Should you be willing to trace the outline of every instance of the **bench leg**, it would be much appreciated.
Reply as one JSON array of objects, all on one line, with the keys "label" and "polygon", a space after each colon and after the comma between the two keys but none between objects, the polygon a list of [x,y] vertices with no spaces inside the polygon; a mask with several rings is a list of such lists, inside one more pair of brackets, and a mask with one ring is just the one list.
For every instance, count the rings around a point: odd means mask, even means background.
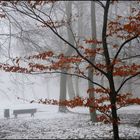
[{"label": "bench leg", "polygon": [[34,113],[31,113],[31,117],[34,117]]},{"label": "bench leg", "polygon": [[17,114],[15,114],[15,118],[17,118]]}]

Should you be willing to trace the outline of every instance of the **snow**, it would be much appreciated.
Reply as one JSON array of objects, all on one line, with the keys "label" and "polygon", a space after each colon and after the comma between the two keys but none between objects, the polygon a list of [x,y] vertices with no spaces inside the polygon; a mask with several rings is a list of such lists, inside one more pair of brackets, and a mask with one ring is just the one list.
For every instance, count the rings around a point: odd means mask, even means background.
[{"label": "snow", "polygon": [[[39,104],[8,104],[4,106],[0,106],[0,139],[60,139],[80,139],[78,138],[87,139],[101,139],[106,138],[104,139],[112,138],[112,127],[110,124],[96,123],[92,123],[89,116],[88,112],[88,108],[82,108],[78,107],[73,109],[69,109],[73,112],[63,113],[59,113],[58,110],[58,106],[45,105]],[[129,124],[121,124],[119,125],[120,137],[125,138],[136,139],[140,139],[140,126],[138,127],[135,125],[131,124],[127,123]],[[18,115],[17,119],[13,117],[12,111],[15,109],[21,109],[25,108],[37,108],[38,112],[37,113],[36,112],[34,117],[32,117],[28,114],[22,115],[24,114]],[[136,112],[138,115],[140,112],[140,106],[130,106],[119,110],[119,113],[127,113],[129,109],[129,114],[132,112]],[[10,119],[7,119],[3,117],[3,109],[4,109],[9,107],[10,111]]]}]

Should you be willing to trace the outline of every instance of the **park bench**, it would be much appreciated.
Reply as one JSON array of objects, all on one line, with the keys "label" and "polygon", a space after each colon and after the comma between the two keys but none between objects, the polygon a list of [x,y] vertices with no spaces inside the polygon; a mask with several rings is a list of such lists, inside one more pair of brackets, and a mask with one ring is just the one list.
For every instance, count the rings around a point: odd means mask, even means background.
[{"label": "park bench", "polygon": [[15,118],[17,118],[17,115],[20,114],[31,114],[31,118],[32,117],[35,115],[33,114],[37,112],[37,109],[19,109],[17,110],[13,110],[13,115],[14,113]]}]

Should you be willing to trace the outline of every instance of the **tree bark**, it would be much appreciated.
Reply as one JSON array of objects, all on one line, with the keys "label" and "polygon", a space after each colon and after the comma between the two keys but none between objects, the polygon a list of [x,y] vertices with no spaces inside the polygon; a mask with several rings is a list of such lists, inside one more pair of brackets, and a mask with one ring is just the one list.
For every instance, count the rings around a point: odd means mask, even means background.
[{"label": "tree bark", "polygon": [[[93,105],[92,104],[90,108],[89,106],[90,118],[92,122],[97,122],[97,118],[96,120],[97,117],[96,110],[95,110]],[[88,72],[88,76],[91,78],[93,78],[93,70],[89,70]],[[92,93],[89,93],[89,98],[91,99],[95,99],[93,91]],[[88,82],[88,88],[93,88],[94,87],[92,83],[89,81]]]},{"label": "tree bark", "polygon": [[119,136],[118,121],[117,109],[116,104],[116,95],[118,94],[116,94],[114,81],[112,73],[108,73],[108,77],[110,88],[110,94],[111,108],[111,112],[112,118],[111,122],[112,120],[113,134],[114,140],[119,140]]},{"label": "tree bark", "polygon": [[79,86],[79,78],[77,77],[75,77],[75,96],[76,96],[80,97]]},{"label": "tree bark", "polygon": [[[68,1],[67,3],[66,1],[66,14],[68,23],[67,27],[68,41],[69,42],[74,45],[74,38],[72,32],[71,18],[72,14],[72,1]],[[60,95],[59,100],[66,100],[66,96],[67,92],[66,88],[67,84],[67,76],[63,74],[61,74],[60,79]],[[68,49],[65,54],[65,56],[69,56],[73,53],[74,49],[70,47],[68,47]],[[67,112],[68,109],[66,108],[68,107],[60,106],[59,107],[59,111],[62,112]],[[62,69],[62,72],[66,72],[65,70],[63,71]],[[69,94],[71,97],[70,93],[71,94],[69,90]],[[71,85],[71,88],[73,88],[72,86],[74,85]],[[74,93],[72,94],[76,95]],[[71,91],[73,92],[75,91]]]},{"label": "tree bark", "polygon": [[118,123],[118,118],[117,113],[116,109],[117,111],[115,101],[116,99],[112,97],[111,102],[112,109],[111,107],[112,120],[113,132],[113,134],[114,140],[119,140],[119,136]]},{"label": "tree bark", "polygon": [[67,76],[67,87],[69,98],[70,100],[74,98],[75,97],[75,93],[73,85],[72,77],[71,76]]},{"label": "tree bark", "polygon": [[[93,1],[91,1],[91,27],[92,33],[91,31],[92,37],[92,39],[96,39],[96,21],[95,6],[95,2]],[[97,118],[96,120],[97,116],[95,108],[93,112],[94,105],[93,107],[93,104],[90,108],[89,106],[90,117],[92,122],[97,122]],[[93,68],[90,68],[88,71],[88,77],[93,81],[94,76],[93,75]],[[94,86],[89,80],[88,83],[88,88],[94,88]],[[89,93],[89,98],[95,99],[94,93],[92,92],[93,93]],[[93,55],[91,58],[90,56],[90,61],[94,63],[95,59],[95,58]],[[96,44],[94,44],[90,47],[93,49],[97,48],[96,47]]]},{"label": "tree bark", "polygon": [[[64,101],[66,98],[66,83],[67,79],[66,81],[67,76],[65,74],[61,74],[60,77],[60,92],[59,101]],[[66,112],[67,111],[67,107],[65,106],[63,106],[59,105],[59,112]],[[63,72],[61,73],[65,72],[65,70],[60,70]]]},{"label": "tree bark", "polygon": [[[74,37],[73,33],[71,20],[72,16],[72,1],[69,1],[65,4],[67,4],[66,7],[66,12],[68,23],[67,27],[68,41],[69,42],[73,45],[74,45]],[[72,80],[72,77],[68,76],[67,77],[67,82],[68,94],[71,100],[72,99],[75,97],[75,93]],[[74,51],[74,49],[70,47],[69,47],[65,55],[69,57],[70,56],[71,56]]]},{"label": "tree bark", "polygon": [[[132,93],[132,80],[129,80],[128,83],[128,92],[131,93]],[[130,50],[128,52],[128,57],[131,57],[131,53],[132,49],[131,51],[132,42],[131,41],[129,42]],[[132,16],[131,10],[132,12],[132,6],[130,2],[130,9],[129,13],[130,11],[130,16]],[[129,60],[129,64],[131,65],[132,64],[132,60],[130,58]]]},{"label": "tree bark", "polygon": [[[83,15],[82,17],[84,10],[83,12],[84,7],[83,6],[83,1],[78,1],[77,4],[79,18],[78,19],[78,45],[81,46],[83,45],[83,35],[84,37],[83,32],[83,26],[84,28],[83,23]],[[80,96],[79,85],[79,78],[77,77],[75,77],[75,96]]]},{"label": "tree bark", "polygon": [[104,52],[105,60],[107,68],[107,77],[109,84],[110,88],[110,92],[109,97],[110,95],[111,109],[112,118],[113,134],[114,140],[119,140],[119,136],[118,123],[118,119],[116,105],[116,98],[117,94],[115,90],[115,86],[113,76],[113,69],[110,58],[109,49],[108,51],[107,37],[106,33],[107,31],[107,27],[108,15],[110,4],[110,0],[107,0],[106,3],[104,11],[103,24],[102,35],[102,39]]}]

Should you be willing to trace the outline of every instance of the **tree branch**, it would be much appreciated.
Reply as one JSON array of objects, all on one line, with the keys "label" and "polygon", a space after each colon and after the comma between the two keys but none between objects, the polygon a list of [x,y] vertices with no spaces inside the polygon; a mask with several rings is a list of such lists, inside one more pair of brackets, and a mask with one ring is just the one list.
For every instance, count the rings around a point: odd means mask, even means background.
[{"label": "tree branch", "polygon": [[119,60],[127,60],[135,58],[140,58],[140,54],[137,55],[128,57],[122,58]]},{"label": "tree branch", "polygon": [[135,36],[125,41],[120,47],[115,56],[113,60],[114,63],[117,58],[120,52],[124,45],[131,41],[132,40],[138,37],[140,35],[135,35]]},{"label": "tree branch", "polygon": [[140,74],[140,72],[137,72],[137,73],[129,77],[122,82],[120,86],[116,92],[117,95],[121,89],[126,82],[131,79],[135,77]]},{"label": "tree branch", "polygon": [[103,46],[104,53],[107,69],[107,73],[110,73],[110,68],[107,66],[110,66],[110,62],[111,64],[110,59],[107,43],[107,34],[106,36],[107,28],[108,14],[110,4],[110,0],[107,0],[104,13],[103,22],[102,36]]},{"label": "tree branch", "polygon": [[[100,0],[97,0],[95,2],[97,2],[102,8],[105,9],[105,5]],[[94,1],[94,0],[93,0]]]},{"label": "tree branch", "polygon": [[34,16],[30,16],[32,15],[25,13],[27,12],[22,11],[16,7],[15,7],[17,11],[18,11],[27,16],[40,22],[41,23],[42,23],[48,27],[49,27],[52,32],[59,38],[71,47],[75,50],[80,57],[86,61],[93,67],[100,72],[106,76],[107,76],[107,73],[101,69],[99,68],[95,65],[88,59],[81,54],[77,48],[77,47],[74,46],[60,35],[52,28],[54,27],[52,27],[43,20],[45,19],[43,19],[35,13],[33,11]]},{"label": "tree branch", "polygon": [[39,72],[29,73],[33,75],[40,74],[51,74],[55,73],[60,74],[65,74],[66,75],[79,77],[83,79],[87,80],[96,85],[107,91],[107,89],[98,83],[94,82],[88,77],[84,75],[85,76],[77,75],[79,74],[65,72],[59,71],[56,71],[52,72]]}]

